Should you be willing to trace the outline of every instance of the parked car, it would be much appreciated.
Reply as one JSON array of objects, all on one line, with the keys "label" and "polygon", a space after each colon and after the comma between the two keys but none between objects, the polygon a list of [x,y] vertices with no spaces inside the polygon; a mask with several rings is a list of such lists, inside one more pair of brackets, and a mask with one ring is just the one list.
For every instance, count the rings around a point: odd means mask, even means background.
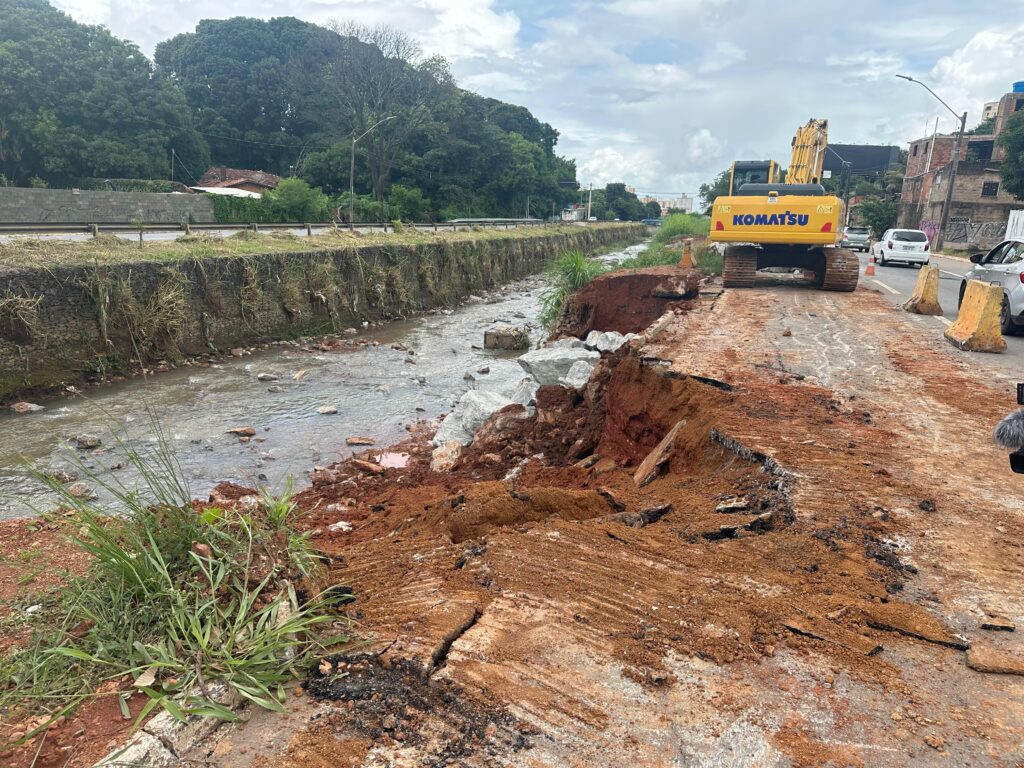
[{"label": "parked car", "polygon": [[1004,295],[1000,317],[1001,330],[1004,335],[1012,335],[1018,327],[1024,325],[1024,240],[1013,239],[1002,242],[986,253],[979,253],[972,255],[969,260],[976,265],[965,274],[960,289],[958,307],[963,300],[968,280],[979,280],[985,283],[995,283],[1001,285]]},{"label": "parked car", "polygon": [[866,227],[854,226],[847,226],[844,230],[841,245],[842,247],[863,252],[869,251],[870,228]]},{"label": "parked car", "polygon": [[879,265],[885,265],[892,262],[900,262],[908,264],[915,264],[919,267],[928,264],[930,258],[928,237],[923,231],[907,229],[888,229],[874,245],[871,250]]}]

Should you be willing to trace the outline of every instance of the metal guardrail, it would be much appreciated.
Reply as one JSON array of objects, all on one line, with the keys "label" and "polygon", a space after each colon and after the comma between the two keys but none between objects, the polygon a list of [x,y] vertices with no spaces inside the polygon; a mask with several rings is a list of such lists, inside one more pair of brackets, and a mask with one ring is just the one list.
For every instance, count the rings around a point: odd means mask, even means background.
[{"label": "metal guardrail", "polygon": [[[36,223],[0,223],[0,234],[82,234],[155,232],[163,232],[272,230],[306,230],[308,234],[313,230],[345,230],[350,228],[347,223],[330,222],[272,223],[145,223],[133,222],[94,224],[40,222]],[[445,222],[401,223],[403,229],[411,228],[426,231],[451,231],[477,226],[506,228],[555,224],[575,224],[581,222],[551,222],[535,219],[460,219]],[[393,229],[393,222],[366,222],[353,224],[352,228],[363,231],[379,230],[387,232]]]}]

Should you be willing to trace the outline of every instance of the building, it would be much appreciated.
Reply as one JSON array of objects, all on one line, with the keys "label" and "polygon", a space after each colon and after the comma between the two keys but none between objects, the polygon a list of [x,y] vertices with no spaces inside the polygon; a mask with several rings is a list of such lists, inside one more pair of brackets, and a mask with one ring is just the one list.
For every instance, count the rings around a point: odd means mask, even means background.
[{"label": "building", "polygon": [[647,195],[639,199],[642,203],[647,204],[651,202],[657,203],[661,208],[661,215],[666,216],[672,211],[692,212],[693,208],[693,197],[685,193],[681,193],[676,197],[656,197],[652,195]]},{"label": "building", "polygon": [[[995,104],[993,133],[966,135],[960,150],[956,181],[953,190],[947,230],[944,239],[946,248],[965,250],[985,250],[1003,239],[1010,210],[1024,205],[1002,189],[999,168],[1004,157],[995,140],[1010,115],[1024,108],[1024,82],[1019,82]],[[950,168],[956,137],[950,134],[938,134],[911,142],[902,190],[898,226],[923,229],[933,241],[937,235],[947,192]]]},{"label": "building", "polygon": [[900,147],[889,145],[830,144],[826,150],[823,165],[823,174],[828,171],[832,177],[839,177],[844,170],[845,164],[849,164],[849,171],[852,175],[869,178],[882,176],[899,162],[900,154]]},{"label": "building", "polygon": [[985,122],[995,118],[998,110],[999,104],[999,101],[985,102],[982,113],[982,121]]},{"label": "building", "polygon": [[223,166],[219,166],[210,169],[200,178],[197,187],[204,188],[232,188],[260,194],[264,191],[276,188],[282,178],[274,174],[262,171],[230,168]]}]

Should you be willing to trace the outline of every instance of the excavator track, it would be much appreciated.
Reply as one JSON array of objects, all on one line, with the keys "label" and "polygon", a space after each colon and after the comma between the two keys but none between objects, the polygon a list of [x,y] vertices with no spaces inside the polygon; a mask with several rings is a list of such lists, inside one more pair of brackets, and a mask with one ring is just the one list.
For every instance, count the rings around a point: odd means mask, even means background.
[{"label": "excavator track", "polygon": [[727,246],[724,252],[723,267],[723,286],[727,288],[750,288],[754,286],[757,267],[757,249],[750,246]]},{"label": "excavator track", "polygon": [[826,247],[821,249],[825,257],[825,270],[820,286],[824,290],[850,292],[855,290],[858,282],[860,265],[859,260],[855,253],[848,249],[832,247]]}]

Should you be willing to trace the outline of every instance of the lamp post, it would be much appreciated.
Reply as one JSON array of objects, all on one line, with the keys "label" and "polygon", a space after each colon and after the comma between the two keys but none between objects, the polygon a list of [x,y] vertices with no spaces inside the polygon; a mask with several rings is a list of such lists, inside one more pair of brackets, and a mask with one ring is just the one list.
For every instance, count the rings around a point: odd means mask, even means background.
[{"label": "lamp post", "polygon": [[944,239],[949,217],[952,200],[953,188],[957,173],[961,146],[965,132],[967,113],[958,114],[926,84],[909,76],[897,74],[899,78],[921,85],[937,100],[959,120],[960,126],[955,139],[945,199],[938,232],[934,246],[936,251],[941,251],[944,245]]},{"label": "lamp post", "polygon": [[350,231],[354,231],[354,175],[355,149],[357,142],[367,135],[383,123],[395,118],[395,116],[389,116],[377,122],[358,137],[353,137],[351,148],[350,175],[349,227]]}]

